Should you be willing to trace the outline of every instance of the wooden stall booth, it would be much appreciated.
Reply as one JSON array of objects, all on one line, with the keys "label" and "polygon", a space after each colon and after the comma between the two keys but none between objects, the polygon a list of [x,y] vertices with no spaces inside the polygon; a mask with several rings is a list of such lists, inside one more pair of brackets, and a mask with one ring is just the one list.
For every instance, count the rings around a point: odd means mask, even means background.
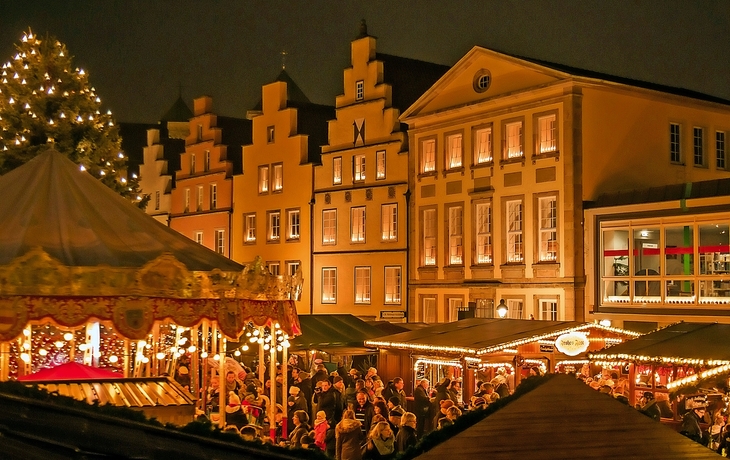
[{"label": "wooden stall booth", "polygon": [[543,373],[558,370],[573,371],[588,360],[585,353],[619,343],[629,338],[638,337],[638,333],[592,323],[557,321],[470,318],[383,337],[364,343],[379,349],[379,371],[383,377],[392,378],[398,375],[405,380],[407,389],[413,390],[417,378],[428,378],[432,383],[445,376],[461,377],[463,381],[462,387],[467,396],[474,392],[476,380],[492,379],[500,368],[504,369],[513,390],[520,380],[529,374],[530,368],[537,367]]}]

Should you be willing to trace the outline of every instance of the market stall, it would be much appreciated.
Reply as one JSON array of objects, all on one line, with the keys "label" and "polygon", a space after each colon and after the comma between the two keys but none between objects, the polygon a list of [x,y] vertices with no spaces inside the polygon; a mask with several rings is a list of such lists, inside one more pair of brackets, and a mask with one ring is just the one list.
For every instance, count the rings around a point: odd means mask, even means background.
[{"label": "market stall", "polygon": [[[55,150],[51,149],[0,178],[0,271],[0,381],[18,377],[71,360],[115,369],[127,377],[143,377],[175,372],[183,355],[189,358],[190,391],[196,396],[200,387],[199,376],[203,375],[200,358],[219,355],[228,339],[236,340],[246,327],[281,331],[284,338],[296,336],[300,329],[292,294],[298,291],[301,275],[290,278],[271,276],[259,260],[245,267],[196,243],[152,219]],[[221,358],[219,372],[225,370]]]},{"label": "market stall", "polygon": [[538,367],[542,373],[555,371],[574,372],[588,359],[585,353],[619,343],[629,338],[638,337],[638,333],[601,325],[597,323],[585,323],[566,321],[550,321],[472,318],[432,326],[366,341],[365,345],[379,348],[379,372],[389,378],[400,376],[406,381],[406,387],[413,389],[417,378],[428,378],[433,383],[446,376],[463,379],[463,387],[468,394],[473,393],[476,380],[490,379],[503,370],[512,383],[513,390],[521,379],[528,375],[531,368]]}]

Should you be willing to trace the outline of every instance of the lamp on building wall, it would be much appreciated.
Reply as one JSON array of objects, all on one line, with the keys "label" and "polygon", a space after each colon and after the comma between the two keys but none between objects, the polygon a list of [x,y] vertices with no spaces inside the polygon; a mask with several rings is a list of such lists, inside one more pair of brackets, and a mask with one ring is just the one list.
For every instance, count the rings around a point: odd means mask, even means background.
[{"label": "lamp on building wall", "polygon": [[497,315],[498,313],[499,318],[505,318],[508,312],[508,308],[506,304],[505,303],[504,299],[501,299],[499,304],[496,309]]}]

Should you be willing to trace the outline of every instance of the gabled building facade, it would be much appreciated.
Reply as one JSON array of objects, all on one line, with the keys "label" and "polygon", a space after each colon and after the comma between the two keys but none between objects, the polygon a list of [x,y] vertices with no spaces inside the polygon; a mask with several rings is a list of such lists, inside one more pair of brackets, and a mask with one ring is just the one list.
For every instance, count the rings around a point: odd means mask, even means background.
[{"label": "gabled building facade", "polygon": [[[190,130],[185,142],[185,151],[181,156],[180,168],[176,175],[176,185],[172,192],[170,227],[221,254],[230,257],[230,232],[232,225],[233,197],[233,174],[241,172],[241,144],[251,142],[251,121],[220,117],[212,112],[212,98],[205,96],[194,99],[193,118],[189,121]],[[225,144],[224,136],[229,136],[236,141]],[[224,118],[227,126],[222,127]]]},{"label": "gabled building facade", "polygon": [[586,313],[583,208],[584,201],[595,200],[599,195],[642,184],[656,186],[728,176],[710,161],[711,136],[718,125],[727,126],[726,109],[715,101],[700,100],[680,90],[658,87],[515,57],[476,46],[400,117],[409,126],[412,239],[411,244],[410,320],[430,322],[453,321],[469,305],[476,316],[495,317],[501,300],[507,308],[498,309],[509,318],[560,320],[590,320]]},{"label": "gabled building facade", "polygon": [[312,259],[312,191],[315,165],[320,164],[320,146],[326,142],[327,121],[334,116],[334,108],[311,103],[286,72],[282,71],[276,81],[262,87],[261,110],[252,112],[253,136],[251,144],[243,147],[243,174],[234,177],[234,205],[232,235],[232,258],[241,263],[250,263],[259,255],[272,274],[288,276],[300,275],[305,277],[297,307],[300,314],[311,313]]},{"label": "gabled building facade", "polygon": [[336,98],[336,118],[329,122],[328,144],[322,148],[322,164],[314,170],[313,283],[312,309],[314,313],[348,313],[361,317],[401,320],[406,317],[406,278],[408,271],[408,239],[407,210],[409,205],[407,136],[399,121],[400,110],[408,106],[449,68],[443,66],[376,53],[376,38],[368,35],[363,23],[360,36],[351,43],[351,67],[344,69],[344,93]]}]

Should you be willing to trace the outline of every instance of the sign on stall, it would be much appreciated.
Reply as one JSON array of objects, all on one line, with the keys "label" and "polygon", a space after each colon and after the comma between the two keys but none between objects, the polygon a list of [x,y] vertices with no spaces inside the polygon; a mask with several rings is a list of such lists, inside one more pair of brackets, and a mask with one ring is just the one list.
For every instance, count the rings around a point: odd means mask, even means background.
[{"label": "sign on stall", "polygon": [[401,319],[405,318],[405,311],[383,310],[384,311],[380,311],[380,315],[381,319]]},{"label": "sign on stall", "polygon": [[586,351],[589,345],[589,338],[583,333],[573,331],[559,336],[556,340],[555,345],[560,352],[570,356],[575,356]]}]

